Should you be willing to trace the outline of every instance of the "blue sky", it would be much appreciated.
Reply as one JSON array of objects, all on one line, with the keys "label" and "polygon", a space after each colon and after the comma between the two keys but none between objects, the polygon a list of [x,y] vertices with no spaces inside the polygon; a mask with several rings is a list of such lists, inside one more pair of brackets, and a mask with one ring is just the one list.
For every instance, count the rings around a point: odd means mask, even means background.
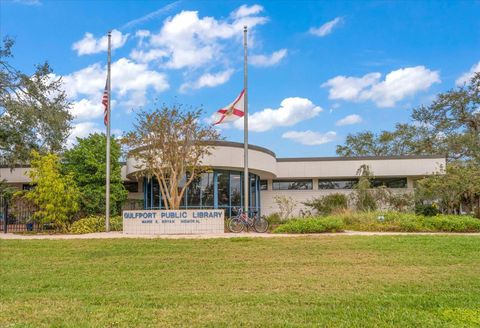
[{"label": "blue sky", "polygon": [[[105,82],[106,48],[103,38],[109,28],[114,30],[114,50],[112,56],[112,128],[117,134],[129,130],[139,108],[152,108],[154,102],[170,104],[176,102],[188,105],[205,107],[205,121],[218,109],[234,100],[243,87],[242,25],[249,24],[249,79],[250,143],[266,147],[282,157],[305,156],[333,156],[336,144],[342,144],[347,134],[367,130],[391,129],[398,122],[408,122],[412,108],[421,104],[428,104],[436,94],[454,88],[480,67],[480,1],[343,2],[273,1],[51,1],[19,0],[1,2],[0,27],[2,38],[6,35],[16,38],[13,65],[31,73],[35,64],[48,59],[57,76],[62,76],[73,107],[72,112],[75,116],[71,138],[103,130],[101,96]],[[227,140],[242,141],[241,121],[221,126],[221,133]]]}]

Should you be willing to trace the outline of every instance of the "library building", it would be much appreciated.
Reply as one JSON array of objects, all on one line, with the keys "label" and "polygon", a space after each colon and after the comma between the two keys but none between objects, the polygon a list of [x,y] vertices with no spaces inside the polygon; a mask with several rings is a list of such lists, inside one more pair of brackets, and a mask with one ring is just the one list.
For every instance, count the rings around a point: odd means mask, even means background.
[{"label": "library building", "polygon": [[[330,157],[305,157],[277,158],[274,152],[268,149],[249,144],[249,167],[250,183],[248,204],[250,209],[258,211],[263,216],[279,211],[275,200],[278,196],[288,196],[296,203],[295,215],[304,209],[303,202],[332,193],[350,194],[357,180],[357,171],[363,165],[368,165],[374,176],[373,187],[384,186],[395,192],[413,192],[416,180],[440,172],[446,166],[445,158],[440,156]],[[243,143],[220,141],[214,143],[211,155],[203,160],[203,164],[211,169],[204,173],[189,186],[182,202],[182,209],[224,209],[227,217],[232,215],[232,209],[242,207],[245,200],[243,196]],[[129,191],[127,205],[127,209],[162,209],[163,205],[158,183],[155,179],[139,178],[137,174],[141,167],[134,158],[127,158],[122,167],[122,175],[125,187]],[[18,167],[12,170],[3,166],[0,170],[0,177],[19,189],[26,189],[30,187],[26,173],[29,167]]]}]

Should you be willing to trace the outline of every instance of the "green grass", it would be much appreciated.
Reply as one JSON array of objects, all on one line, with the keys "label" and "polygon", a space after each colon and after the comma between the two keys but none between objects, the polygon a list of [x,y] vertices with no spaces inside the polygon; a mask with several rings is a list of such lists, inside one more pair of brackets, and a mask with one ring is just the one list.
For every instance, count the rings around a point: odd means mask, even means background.
[{"label": "green grass", "polygon": [[314,237],[256,239],[164,240],[123,239],[113,240],[0,240],[0,327],[220,327],[242,326],[249,327],[480,327],[480,238],[473,236],[324,236]]}]

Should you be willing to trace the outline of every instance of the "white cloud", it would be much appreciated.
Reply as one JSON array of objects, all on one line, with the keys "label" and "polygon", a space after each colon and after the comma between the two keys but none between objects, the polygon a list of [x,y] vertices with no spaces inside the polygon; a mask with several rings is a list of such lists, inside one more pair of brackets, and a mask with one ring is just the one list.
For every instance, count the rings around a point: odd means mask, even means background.
[{"label": "white cloud", "polygon": [[[165,74],[149,69],[147,64],[138,64],[126,58],[122,58],[112,63],[112,103],[112,111],[118,105],[122,107],[139,107],[145,104],[148,90],[152,89],[156,92],[162,92],[169,88],[169,85]],[[101,66],[98,62],[85,68],[62,77],[65,89],[69,98],[73,103],[71,111],[78,121],[100,116],[103,111],[101,104],[101,99],[105,86],[107,73],[106,68]]]},{"label": "white cloud", "polygon": [[145,44],[144,43],[145,39],[149,39],[148,38],[151,34],[152,33],[148,30],[138,30],[137,32],[136,30],[135,37],[139,40],[138,42],[138,46],[141,47]]},{"label": "white cloud", "polygon": [[[85,55],[98,53],[103,52],[108,50],[108,39],[107,34],[98,39],[94,37],[92,33],[87,32],[82,39],[74,43],[72,47],[73,50],[76,50],[78,55]],[[121,48],[126,42],[130,34],[123,34],[119,31],[114,29],[111,34],[111,45],[113,49]]]},{"label": "white cloud", "polygon": [[81,120],[90,119],[98,117],[102,115],[104,111],[104,107],[101,103],[101,99],[100,98],[96,100],[92,99],[93,100],[83,98],[83,99],[73,102],[71,107],[70,112],[76,120]]},{"label": "white cloud", "polygon": [[264,8],[261,6],[256,4],[251,6],[245,5],[240,6],[238,9],[231,13],[231,16],[238,19],[239,18],[254,15],[256,15],[263,11]]},{"label": "white cloud", "polygon": [[[293,97],[286,98],[280,103],[280,107],[276,109],[267,108],[261,111],[249,115],[249,130],[251,131],[262,132],[270,130],[276,127],[291,126],[297,123],[317,116],[322,110],[322,108],[313,104],[308,98]],[[239,119],[232,124],[238,129],[243,129],[243,119]]]},{"label": "white cloud", "polygon": [[[152,87],[156,92],[161,92],[169,88],[169,85],[165,74],[149,69],[146,64],[138,64],[126,58],[122,58],[112,63],[112,92],[118,92],[122,97],[131,91],[140,91],[145,93],[148,87]],[[70,97],[74,98],[80,94],[89,95],[101,94],[105,86],[106,76],[106,69],[102,67],[97,63],[63,77],[65,88]]]},{"label": "white cloud", "polygon": [[421,91],[427,90],[432,84],[440,82],[439,72],[430,70],[422,66],[402,68],[388,73],[383,81],[380,81],[381,73],[369,73],[360,78],[352,77],[338,76],[327,81],[321,86],[329,88],[329,99],[340,99],[352,101],[373,101],[378,107],[391,107],[395,106],[397,102],[407,97],[412,96]]},{"label": "white cloud", "polygon": [[73,124],[73,126],[70,135],[67,140],[67,147],[70,148],[75,144],[76,144],[76,138],[83,138],[88,136],[89,134],[94,133],[99,133],[104,132],[93,122],[82,122],[80,123]]},{"label": "white cloud", "polygon": [[312,28],[308,31],[312,34],[321,37],[323,37],[331,33],[335,27],[341,25],[339,24],[343,23],[343,18],[339,17],[336,17],[336,18],[328,22],[317,28]]},{"label": "white cloud", "polygon": [[273,66],[279,63],[287,54],[287,49],[281,49],[279,50],[274,52],[270,55],[269,56],[265,55],[254,55],[250,57],[250,63],[254,66],[258,66],[262,67]]},{"label": "white cloud", "polygon": [[138,30],[137,32],[136,30],[135,36],[139,38],[144,38],[150,36],[151,32],[148,30]]},{"label": "white cloud", "polygon": [[157,60],[168,56],[168,53],[163,50],[159,49],[153,49],[146,51],[141,50],[133,49],[131,53],[130,52],[130,57],[135,60],[142,63],[147,63],[151,61]]},{"label": "white cloud", "polygon": [[105,86],[106,80],[106,72],[98,62],[87,67],[62,77],[64,84],[65,91],[66,91],[68,96],[72,99],[76,98],[80,95],[101,95]]},{"label": "white cloud", "polygon": [[184,83],[180,88],[180,92],[184,92],[189,89],[199,89],[205,87],[214,87],[226,83],[230,78],[235,71],[232,69],[227,69],[227,70],[219,72],[215,74],[207,73],[199,77],[196,81],[189,83],[190,82]]},{"label": "white cloud", "polygon": [[306,145],[319,145],[331,142],[335,140],[336,136],[336,132],[331,131],[324,133],[316,132],[309,130],[304,131],[291,131],[285,132],[282,136],[282,138],[289,139],[301,144]]},{"label": "white cloud", "polygon": [[338,126],[350,125],[360,123],[362,122],[362,118],[359,115],[355,114],[351,114],[353,115],[348,115],[345,117],[337,121],[336,124]]},{"label": "white cloud", "polygon": [[381,73],[370,73],[359,78],[355,77],[339,76],[333,78],[322,84],[322,87],[329,87],[329,99],[357,100],[364,89],[378,82],[381,77]]},{"label": "white cloud", "polygon": [[164,14],[175,7],[181,2],[179,1],[175,1],[175,2],[168,4],[161,8],[141,17],[136,19],[134,19],[128,22],[122,26],[122,29],[129,28],[133,27],[133,26],[141,24],[151,20],[159,16]]},{"label": "white cloud", "polygon": [[153,70],[149,70],[147,64],[138,64],[133,62],[126,58],[122,58],[112,64],[112,88],[118,91],[122,96],[126,94],[130,91],[140,91],[146,93],[147,88],[152,87],[155,91],[160,92],[164,91],[169,88],[169,85],[165,74]]},{"label": "white cloud", "polygon": [[469,83],[471,79],[474,75],[476,72],[480,72],[480,60],[477,64],[473,65],[469,71],[464,73],[456,80],[456,84],[457,86],[461,86],[466,83]]},{"label": "white cloud", "polygon": [[[228,60],[224,50],[229,45],[224,41],[240,41],[242,36],[243,26],[248,24],[251,36],[252,31],[257,26],[266,23],[267,17],[257,16],[264,8],[257,5],[252,6],[243,6],[230,14],[229,18],[222,20],[218,20],[213,17],[199,17],[198,11],[183,11],[165,20],[162,27],[158,33],[151,33],[148,37],[148,44],[149,50],[157,49],[167,54],[167,56],[161,56],[163,66],[174,69],[191,68],[198,68],[204,65],[211,63],[216,60],[220,62]],[[146,62],[160,59],[159,57],[151,56],[147,58],[148,51],[143,53],[138,50],[135,54],[137,59]],[[142,54],[146,56],[143,60],[139,59]]]}]

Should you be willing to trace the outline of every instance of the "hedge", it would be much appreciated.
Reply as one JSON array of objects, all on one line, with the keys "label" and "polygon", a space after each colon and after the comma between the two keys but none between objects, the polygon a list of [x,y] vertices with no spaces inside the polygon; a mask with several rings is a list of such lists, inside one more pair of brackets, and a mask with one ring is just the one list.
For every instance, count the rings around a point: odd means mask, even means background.
[{"label": "hedge", "polygon": [[[90,217],[83,218],[74,222],[71,226],[69,230],[70,233],[78,234],[82,234],[100,232],[106,232],[105,225],[105,216],[88,216]],[[110,231],[123,231],[123,222],[121,216],[111,216],[110,219]]]}]

